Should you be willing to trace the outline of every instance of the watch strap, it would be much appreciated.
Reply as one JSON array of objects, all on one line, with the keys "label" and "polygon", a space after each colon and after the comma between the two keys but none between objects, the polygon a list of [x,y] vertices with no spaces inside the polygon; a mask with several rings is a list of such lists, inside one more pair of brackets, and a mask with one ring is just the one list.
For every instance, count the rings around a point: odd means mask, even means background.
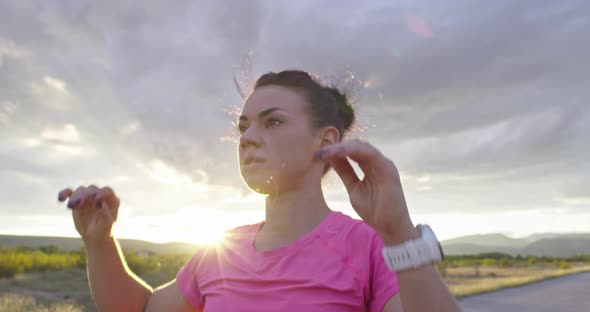
[{"label": "watch strap", "polygon": [[387,246],[383,248],[383,255],[386,263],[390,270],[396,272],[411,269],[415,269],[427,264],[438,262],[442,261],[442,256],[438,245],[438,241],[430,241],[426,240],[420,227],[418,227],[421,231],[421,238],[407,241],[399,245],[393,246]]}]

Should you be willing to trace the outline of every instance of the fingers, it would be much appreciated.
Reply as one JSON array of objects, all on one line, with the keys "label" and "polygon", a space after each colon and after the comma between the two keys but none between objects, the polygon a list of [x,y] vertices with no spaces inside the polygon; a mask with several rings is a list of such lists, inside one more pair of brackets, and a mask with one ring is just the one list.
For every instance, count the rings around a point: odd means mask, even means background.
[{"label": "fingers", "polygon": [[73,207],[70,207],[73,209],[85,207],[90,207],[94,206],[95,200],[95,195],[98,190],[99,190],[97,186],[92,185],[87,188],[81,188],[80,194],[77,198],[76,196],[76,201],[73,203]]},{"label": "fingers", "polygon": [[97,206],[97,208],[117,208],[119,205],[119,200],[111,188],[107,187],[100,189],[96,194]]},{"label": "fingers", "polygon": [[83,193],[85,192],[85,188],[83,187],[78,187],[73,193],[73,194],[69,196],[69,200],[67,206],[68,208],[73,209],[78,206],[81,202],[83,198]]},{"label": "fingers", "polygon": [[343,182],[349,194],[356,184],[360,181],[356,173],[350,163],[346,157],[340,158],[334,158],[329,160],[330,164],[339,176]]},{"label": "fingers", "polygon": [[348,157],[359,164],[359,165],[365,174],[372,172],[370,171],[388,169],[389,165],[388,160],[384,157],[380,151],[368,143],[358,140],[351,140],[337,143],[324,148],[321,153],[321,159],[329,161],[338,158],[344,158]]},{"label": "fingers", "polygon": [[70,197],[73,193],[72,189],[68,188],[66,188],[58,193],[58,200],[61,202],[65,201],[66,199]]},{"label": "fingers", "polygon": [[58,193],[58,200],[63,202],[69,197],[68,208],[72,209],[87,208],[87,207],[102,208],[105,204],[109,207],[114,208],[118,208],[119,204],[119,200],[114,193],[114,191],[109,187],[99,188],[94,185],[91,185],[87,187],[78,187],[75,192],[68,188],[63,190]]},{"label": "fingers", "polygon": [[116,221],[118,216],[118,209],[120,205],[120,200],[115,194],[113,190],[109,187],[105,187],[98,191],[96,198],[97,202],[96,204],[97,208],[101,210],[101,213],[105,214],[109,218],[109,222]]}]

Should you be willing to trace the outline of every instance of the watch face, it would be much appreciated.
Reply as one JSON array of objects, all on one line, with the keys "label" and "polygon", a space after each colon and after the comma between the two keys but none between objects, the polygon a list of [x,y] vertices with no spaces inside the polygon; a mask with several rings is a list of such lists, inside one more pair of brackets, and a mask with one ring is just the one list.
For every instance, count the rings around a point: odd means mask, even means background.
[{"label": "watch face", "polygon": [[436,236],[432,230],[429,226],[424,224],[425,225],[419,225],[418,227],[421,233],[422,238],[430,242],[431,245],[434,242],[436,242],[438,248],[440,253],[441,259],[441,261],[444,260],[444,252],[441,245]]}]

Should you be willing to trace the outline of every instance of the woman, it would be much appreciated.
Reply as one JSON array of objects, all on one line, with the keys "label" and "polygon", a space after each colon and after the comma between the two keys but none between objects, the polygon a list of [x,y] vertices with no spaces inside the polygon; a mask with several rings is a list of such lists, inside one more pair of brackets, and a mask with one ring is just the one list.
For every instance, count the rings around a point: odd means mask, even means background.
[{"label": "woman", "polygon": [[[382,252],[384,246],[394,246],[421,237],[410,220],[397,170],[393,163],[368,143],[357,140],[341,141],[354,121],[354,111],[345,96],[336,89],[322,85],[307,73],[299,71],[284,71],[279,73],[268,73],[259,78],[252,93],[246,99],[238,123],[240,135],[238,149],[241,175],[248,187],[257,192],[266,195],[265,220],[261,223],[242,226],[228,231],[226,240],[215,247],[198,250],[170,283],[153,290],[127,268],[117,241],[112,237],[112,227],[117,218],[119,201],[112,189],[93,186],[62,190],[59,194],[60,201],[69,200],[68,207],[73,209],[74,222],[86,246],[89,277],[93,297],[101,311],[400,311],[460,311],[456,302],[432,264],[396,272],[386,265]],[[363,221],[354,219],[329,209],[322,194],[321,179],[332,166],[344,183],[352,205]],[[365,177],[359,180],[348,159],[358,163]]]}]

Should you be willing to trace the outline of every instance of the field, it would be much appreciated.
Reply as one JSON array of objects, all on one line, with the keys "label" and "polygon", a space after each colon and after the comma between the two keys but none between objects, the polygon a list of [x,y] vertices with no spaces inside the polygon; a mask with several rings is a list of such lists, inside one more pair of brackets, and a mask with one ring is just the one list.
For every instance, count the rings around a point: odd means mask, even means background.
[{"label": "field", "polygon": [[467,296],[506,288],[519,286],[542,280],[586,271],[590,271],[590,264],[584,263],[572,263],[570,268],[565,269],[549,265],[537,264],[525,267],[511,267],[507,268],[495,267],[474,267],[472,266],[448,269],[447,277],[445,279],[453,294],[459,298]]},{"label": "field", "polygon": [[[0,247],[0,312],[53,312],[96,311],[90,295],[85,267],[85,253],[82,249],[77,251],[60,251],[53,247],[41,247],[36,249],[21,247],[9,249]],[[153,287],[161,285],[173,279],[179,269],[189,258],[191,254],[154,254],[147,256],[139,256],[133,251],[124,251],[125,257],[130,269]]]},{"label": "field", "polygon": [[[84,250],[66,252],[62,252],[54,248],[42,247],[36,249],[26,248],[0,249],[0,312],[61,312],[96,311],[89,292],[85,268]],[[509,255],[495,253],[467,256],[456,256],[450,257],[436,267],[445,278],[452,292],[458,297],[520,285],[548,278],[590,270],[590,256],[586,255],[567,259],[526,257],[513,257]],[[146,282],[154,287],[169,281],[190,256],[190,254],[157,254],[138,256],[134,251],[125,253],[129,267]]]},{"label": "field", "polygon": [[518,256],[514,257],[504,253],[488,253],[487,254],[456,256],[448,256],[444,262],[437,265],[437,269],[443,276],[453,294],[458,298],[505,288],[519,286],[547,279],[586,271],[590,271],[590,255],[580,255],[568,258],[538,257],[530,256],[526,257]]}]

